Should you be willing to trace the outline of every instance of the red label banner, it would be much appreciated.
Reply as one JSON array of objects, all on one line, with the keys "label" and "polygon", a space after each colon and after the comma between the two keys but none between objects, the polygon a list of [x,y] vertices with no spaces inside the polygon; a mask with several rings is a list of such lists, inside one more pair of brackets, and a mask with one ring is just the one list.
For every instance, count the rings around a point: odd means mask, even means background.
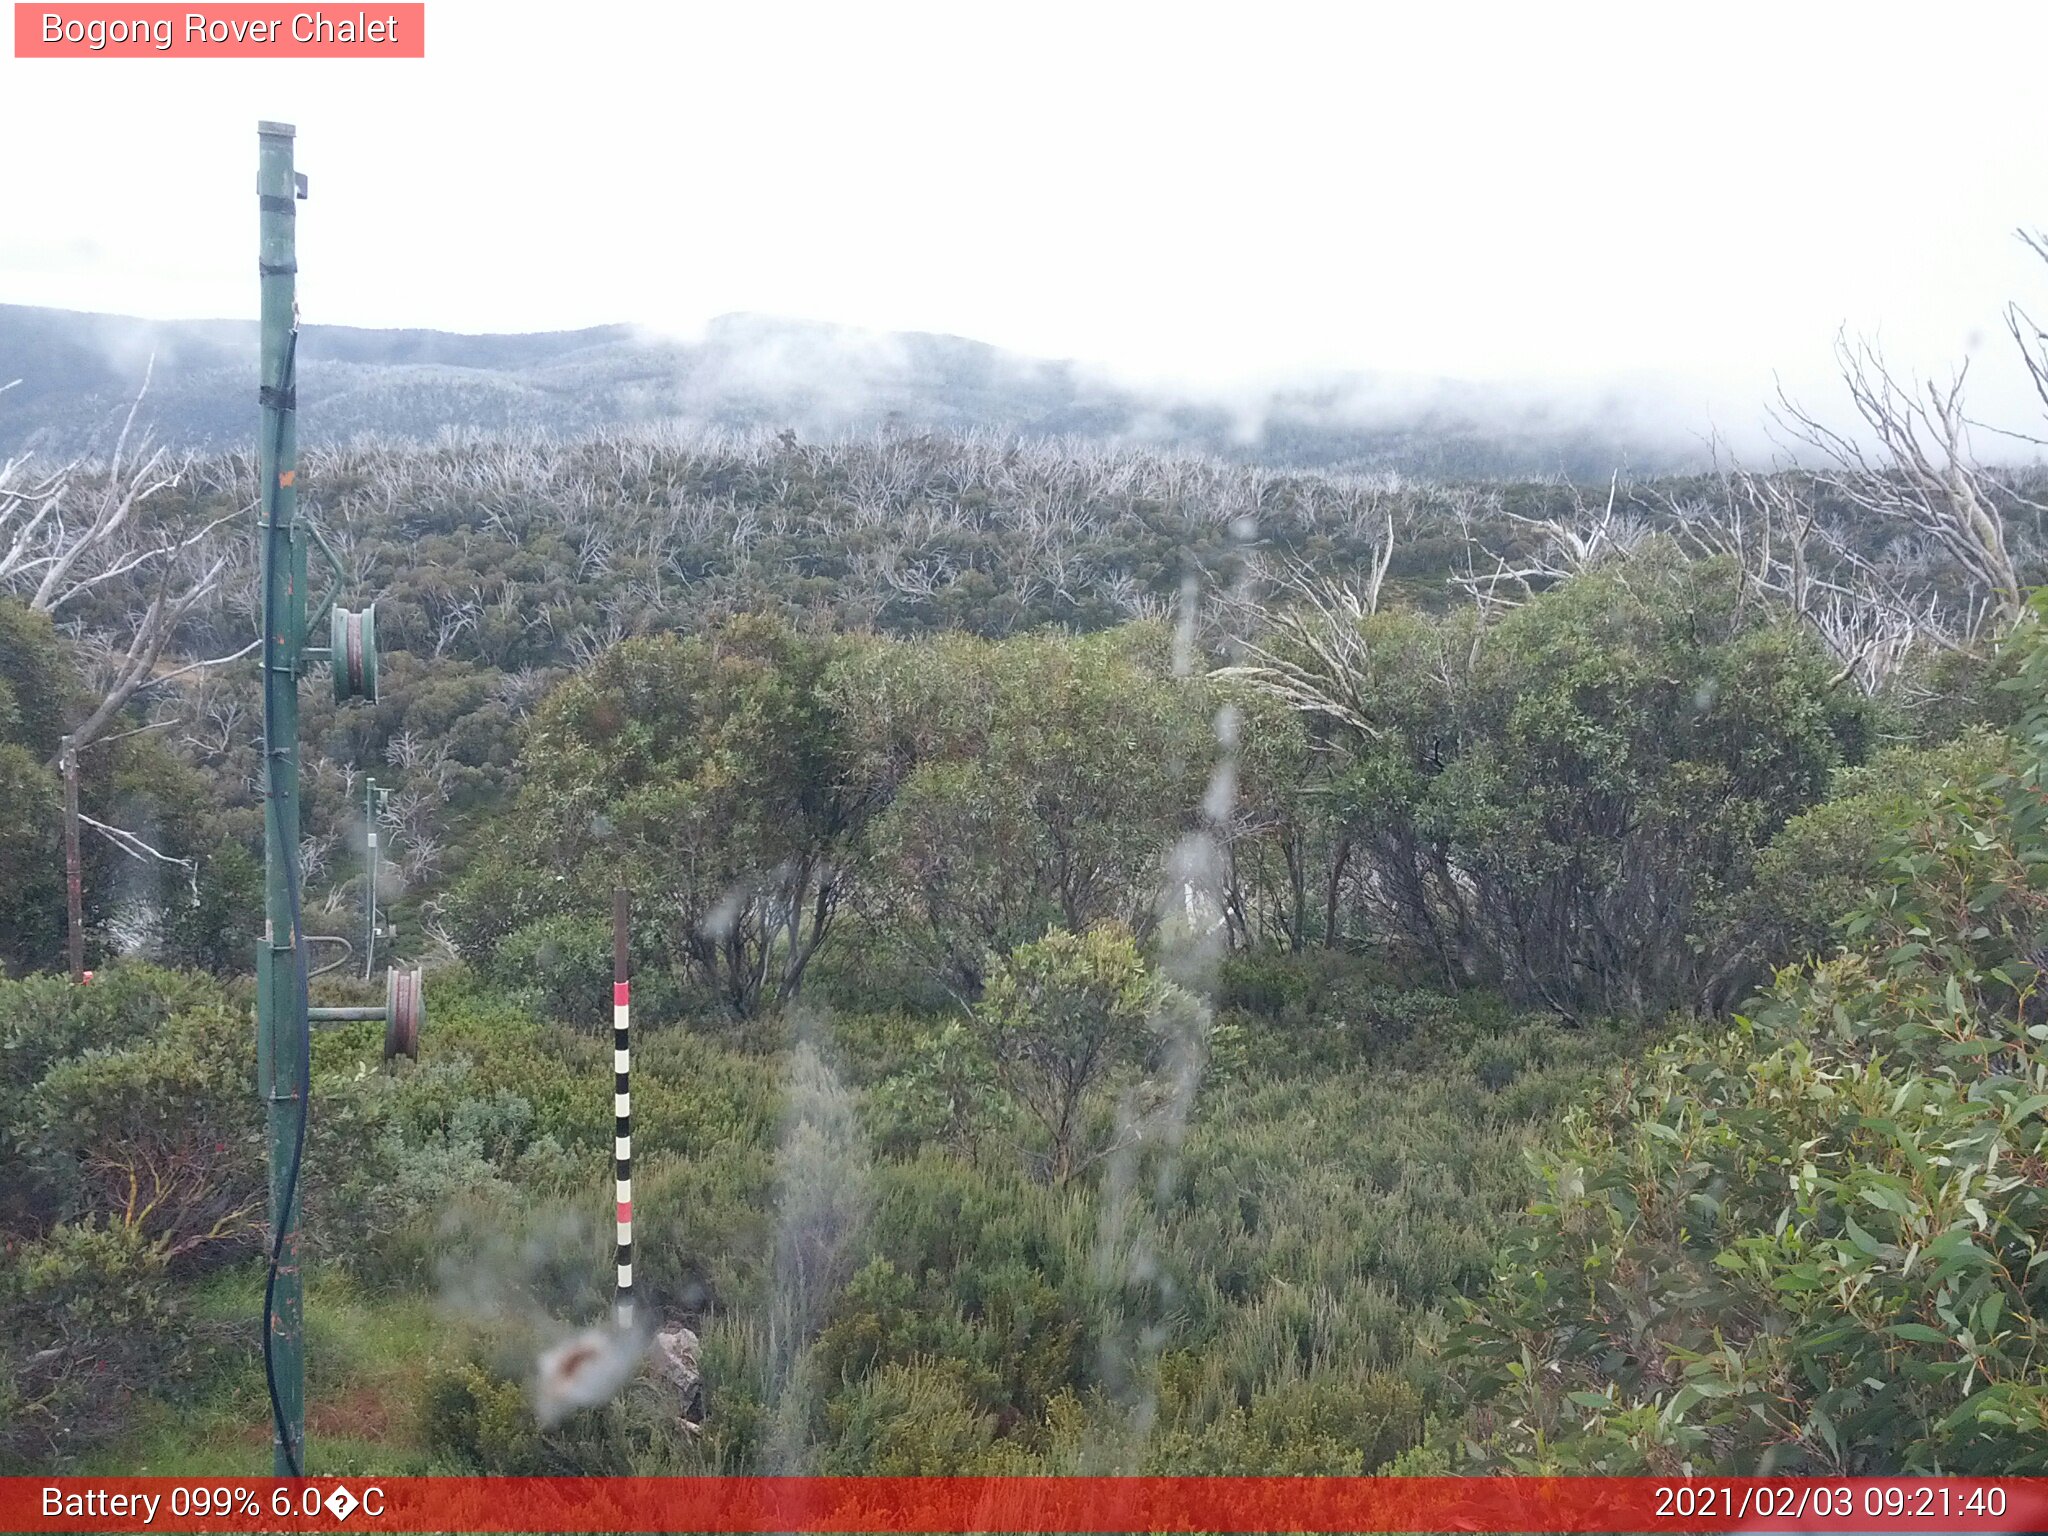
[{"label": "red label banner", "polygon": [[365,6],[301,6],[260,3],[226,3],[193,5],[22,3],[14,4],[14,51],[16,58],[423,58],[425,54],[425,3],[375,3]]},{"label": "red label banner", "polygon": [[827,1533],[1418,1532],[1976,1532],[2048,1530],[2048,1479],[1268,1478],[756,1478],[686,1478],[0,1479],[0,1531],[339,1532],[343,1531]]}]

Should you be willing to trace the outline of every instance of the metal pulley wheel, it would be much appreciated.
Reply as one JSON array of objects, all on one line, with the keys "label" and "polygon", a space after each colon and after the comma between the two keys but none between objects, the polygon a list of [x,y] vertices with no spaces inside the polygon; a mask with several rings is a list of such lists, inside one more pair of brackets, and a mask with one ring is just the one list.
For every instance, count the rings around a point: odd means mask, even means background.
[{"label": "metal pulley wheel", "polygon": [[383,1058],[388,1061],[402,1055],[416,1061],[418,1056],[419,1036],[425,1013],[422,974],[418,968],[406,970],[393,967],[387,971],[386,1031]]},{"label": "metal pulley wheel", "polygon": [[377,700],[377,661],[374,604],[355,612],[338,607],[331,609],[330,657],[334,696],[338,704],[357,697],[373,703]]}]

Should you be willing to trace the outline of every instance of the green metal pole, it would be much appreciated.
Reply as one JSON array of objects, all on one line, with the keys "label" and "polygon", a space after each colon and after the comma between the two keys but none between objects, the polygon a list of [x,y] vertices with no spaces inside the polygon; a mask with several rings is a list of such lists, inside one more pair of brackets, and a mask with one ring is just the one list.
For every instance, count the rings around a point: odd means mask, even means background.
[{"label": "green metal pole", "polygon": [[378,868],[380,855],[376,801],[376,780],[366,775],[365,807],[366,811],[366,849],[368,874],[367,919],[364,980],[369,980],[373,974],[377,929]]},{"label": "green metal pole", "polygon": [[273,1474],[283,1476],[304,1468],[304,1348],[298,1200],[291,1185],[307,1111],[301,1087],[308,1026],[298,980],[299,936],[291,899],[299,853],[298,671],[305,624],[304,552],[295,535],[295,261],[294,127],[268,122],[259,124],[262,421],[258,454],[264,589],[262,662],[266,729],[266,924],[259,952],[259,1091],[267,1108],[270,1228],[277,1269],[272,1290],[268,1369],[276,1399],[273,1434]]}]

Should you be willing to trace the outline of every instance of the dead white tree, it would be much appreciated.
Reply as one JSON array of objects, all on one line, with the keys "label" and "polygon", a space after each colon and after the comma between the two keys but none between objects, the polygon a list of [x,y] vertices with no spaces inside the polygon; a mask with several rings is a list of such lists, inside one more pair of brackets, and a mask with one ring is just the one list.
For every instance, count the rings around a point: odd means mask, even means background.
[{"label": "dead white tree", "polygon": [[461,636],[476,630],[483,616],[484,604],[480,589],[473,583],[466,595],[459,595],[450,589],[437,588],[430,595],[435,614],[435,637],[431,655],[436,659],[440,659]]},{"label": "dead white tree", "polygon": [[[1817,478],[1862,512],[1904,524],[1937,547],[1988,600],[1992,618],[2003,623],[2017,615],[2022,605],[2020,577],[2008,545],[1998,483],[1974,459],[1964,402],[1967,362],[1944,383],[1901,378],[1892,371],[1875,343],[1842,335],[1836,339],[1837,360],[1854,407],[1875,446],[1831,427],[1780,391],[1776,415],[1788,434],[1818,457]],[[2031,363],[2035,357],[2022,339],[2022,351]]]},{"label": "dead white tree", "polygon": [[952,558],[942,551],[931,554],[919,553],[913,560],[900,550],[887,550],[885,554],[886,564],[882,567],[881,576],[895,592],[915,600],[931,600],[954,581],[957,573]]},{"label": "dead white tree", "polygon": [[1681,544],[1702,555],[1727,559],[1738,573],[1738,613],[1753,600],[1787,610],[1813,631],[1839,667],[1834,683],[1848,682],[1873,695],[1895,678],[1922,641],[1947,649],[1965,649],[1982,621],[1983,605],[1971,605],[1959,612],[1945,606],[1921,563],[1894,561],[1882,565],[1859,552],[1843,530],[1828,525],[1812,495],[1813,477],[1787,468],[1761,473],[1732,464],[1722,469],[1720,498],[1685,502],[1664,498],[1672,526]]},{"label": "dead white tree", "polygon": [[440,844],[432,835],[423,835],[408,842],[401,860],[401,874],[407,886],[417,886],[429,882],[440,867]]},{"label": "dead white tree", "polygon": [[567,646],[578,666],[587,668],[606,652],[622,642],[627,634],[624,626],[614,619],[601,628],[588,624],[580,625],[567,639]]},{"label": "dead white tree", "polygon": [[546,693],[552,681],[548,675],[530,666],[522,666],[518,671],[502,675],[495,684],[494,691],[497,698],[515,718],[525,718]]},{"label": "dead white tree", "polygon": [[197,860],[167,854],[125,829],[112,826],[80,812],[77,821],[98,832],[123,854],[146,865],[153,861],[182,869],[186,874],[193,899],[199,899]]},{"label": "dead white tree", "polygon": [[132,601],[119,621],[100,626],[96,638],[98,701],[71,733],[77,750],[91,744],[138,693],[182,675],[247,655],[260,639],[231,655],[190,662],[167,673],[159,670],[166,649],[184,621],[221,588],[234,557],[217,535],[248,508],[220,516],[189,532],[151,525],[153,501],[179,484],[191,461],[139,440],[133,459],[128,451],[135,418],[149,387],[146,374],[104,468],[73,460],[49,470],[19,458],[0,465],[0,591],[18,594],[32,611],[56,618],[81,611],[86,600],[128,594]]},{"label": "dead white tree", "polygon": [[1372,720],[1370,646],[1366,622],[1375,612],[1396,544],[1390,512],[1362,586],[1319,575],[1303,563],[1292,566],[1279,578],[1279,601],[1264,617],[1263,633],[1244,642],[1245,663],[1219,670],[1217,676],[1242,678],[1301,713],[1332,720],[1374,740],[1382,733]]},{"label": "dead white tree", "polygon": [[[2013,339],[2036,394],[2044,408],[2048,411],[2048,335],[2017,302],[2008,304],[2005,316],[2009,333]],[[2022,230],[2017,237],[2041,260],[2048,263],[2048,233]],[[2010,434],[2040,446],[2048,446],[2048,440],[2021,433]]]},{"label": "dead white tree", "polygon": [[1574,508],[1571,517],[1535,518],[1514,512],[1507,517],[1537,534],[1534,552],[1512,558],[1480,544],[1471,533],[1466,508],[1458,511],[1467,532],[1466,567],[1452,576],[1452,585],[1471,597],[1485,618],[1529,600],[1538,590],[1635,552],[1655,531],[1642,518],[1618,509],[1619,471],[1612,474],[1607,498],[1599,513],[1591,512],[1577,486],[1568,487]]}]

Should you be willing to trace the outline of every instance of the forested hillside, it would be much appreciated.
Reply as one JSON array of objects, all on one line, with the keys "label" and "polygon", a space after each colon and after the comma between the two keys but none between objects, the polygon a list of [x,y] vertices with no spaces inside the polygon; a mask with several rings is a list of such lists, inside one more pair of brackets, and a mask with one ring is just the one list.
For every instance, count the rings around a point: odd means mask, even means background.
[{"label": "forested hillside", "polygon": [[[300,459],[301,500],[347,569],[344,602],[378,601],[381,698],[337,707],[317,670],[305,688],[304,873],[308,929],[362,940],[364,774],[395,791],[379,816],[395,950],[430,968],[420,1061],[379,1064],[377,1025],[319,1034],[307,1165],[312,1470],[636,1471],[2048,1470],[2040,1256],[2048,1078],[2039,984],[2047,653],[2032,477],[1952,462],[1642,479],[1455,481],[1281,470],[1061,439],[898,432],[839,438],[670,430],[316,445]],[[6,1155],[0,1456],[21,1465],[243,1471],[267,1454],[256,1310],[264,1182],[248,1041],[261,822],[247,457],[133,449],[106,460],[15,464],[0,492],[0,1010]],[[651,1308],[702,1335],[707,1414],[698,1428],[651,1373],[599,1409],[535,1416],[536,1355],[609,1304],[612,1152],[609,911],[616,884],[634,894],[636,1274]],[[90,987],[63,969],[60,737],[80,740]],[[336,1003],[358,994],[346,964],[314,985]]]},{"label": "forested hillside", "polygon": [[[1286,387],[1212,391],[1135,387],[1073,364],[1028,358],[956,336],[869,332],[758,315],[726,315],[689,340],[620,325],[557,333],[485,335],[306,324],[299,356],[303,441],[342,445],[363,435],[430,442],[448,433],[543,431],[559,435],[682,424],[693,430],[795,429],[808,437],[932,431],[1066,436],[1098,443],[1180,448],[1268,466],[1458,475],[1603,474],[1618,462],[1644,473],[1698,467],[1709,454],[1667,386],[1634,378],[1565,393],[1504,385],[1344,373]],[[158,438],[184,449],[242,446],[254,424],[247,383],[257,363],[253,322],[164,322],[0,304],[0,386],[14,384],[0,408],[0,455],[31,448],[56,456],[101,449],[145,377]]]}]

